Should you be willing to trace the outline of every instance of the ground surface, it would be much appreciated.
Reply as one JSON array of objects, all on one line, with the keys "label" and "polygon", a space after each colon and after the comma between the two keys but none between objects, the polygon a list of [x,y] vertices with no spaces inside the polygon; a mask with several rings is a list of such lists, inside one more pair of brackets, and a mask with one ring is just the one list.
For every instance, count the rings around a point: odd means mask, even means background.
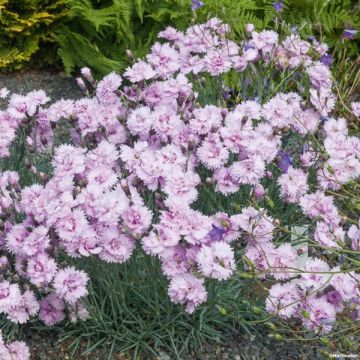
[{"label": "ground surface", "polygon": [[[301,360],[308,360],[325,359],[322,353],[322,349],[306,342],[299,343],[289,342],[277,342],[264,335],[253,337],[246,334],[240,334],[235,338],[229,339],[221,344],[210,344],[182,356],[182,360]],[[81,93],[78,89],[73,79],[68,77],[63,73],[47,71],[31,71],[27,70],[10,74],[0,74],[0,88],[7,87],[10,91],[24,94],[35,89],[44,89],[49,97],[53,100],[64,98],[76,98],[81,97]],[[71,341],[58,343],[54,335],[32,332],[26,340],[32,349],[32,360],[80,360],[84,359],[97,360],[104,360],[109,359],[109,349],[105,348],[93,352],[86,357],[80,355],[82,351],[72,356],[71,349]],[[127,354],[115,353],[110,360],[125,360],[132,359]],[[157,359],[162,360],[172,360],[176,357],[164,352]],[[152,356],[146,354],[142,359],[151,360],[156,359]],[[5,105],[5,101],[0,101],[0,110]],[[339,353],[338,349],[333,349],[333,353]],[[326,350],[327,354],[332,350]]]}]

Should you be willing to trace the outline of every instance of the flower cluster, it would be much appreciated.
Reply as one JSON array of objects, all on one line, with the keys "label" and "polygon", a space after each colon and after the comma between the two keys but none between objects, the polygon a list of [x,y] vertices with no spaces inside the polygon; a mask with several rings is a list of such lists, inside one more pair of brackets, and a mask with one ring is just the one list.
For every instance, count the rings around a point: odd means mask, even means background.
[{"label": "flower cluster", "polygon": [[[358,274],[328,265],[323,259],[313,257],[299,268],[297,252],[290,242],[278,243],[277,238],[282,219],[274,219],[259,201],[267,196],[266,182],[270,181],[279,190],[281,201],[295,205],[305,224],[311,223],[314,242],[328,252],[346,248],[346,229],[354,251],[359,251],[359,230],[354,224],[350,229],[339,213],[334,200],[326,191],[334,191],[360,175],[360,139],[349,134],[345,120],[330,117],[336,98],[332,91],[331,71],[319,59],[326,54],[327,46],[316,41],[308,42],[293,34],[281,40],[278,33],[268,30],[257,33],[252,25],[247,26],[248,38],[239,45],[227,38],[229,27],[214,18],[204,24],[191,26],[184,33],[170,27],[158,34],[165,42],[154,44],[151,53],[128,68],[122,76],[112,73],[96,83],[89,69],[82,69],[83,78],[79,82],[89,96],[76,101],[63,99],[45,107],[49,99],[41,90],[25,95],[11,95],[8,109],[0,113],[0,126],[5,134],[0,147],[2,157],[10,156],[9,149],[19,127],[25,128],[27,146],[32,151],[52,153],[52,177],[45,177],[30,163],[30,170],[39,178],[37,183],[21,188],[17,174],[7,170],[0,177],[0,214],[4,219],[0,246],[15,258],[14,268],[3,270],[5,278],[0,284],[0,310],[12,321],[23,323],[36,313],[49,326],[61,321],[67,310],[72,320],[88,316],[81,299],[87,294],[88,275],[58,260],[58,254],[64,253],[71,257],[97,256],[106,262],[121,263],[129,259],[138,244],[148,254],[160,258],[164,275],[169,279],[169,296],[173,302],[185,305],[189,314],[207,299],[206,279],[227,280],[237,270],[233,243],[244,244],[246,269],[258,272],[260,277],[272,277],[280,281],[269,290],[266,308],[284,318],[299,317],[307,329],[321,333],[330,331],[338,313],[349,314],[355,319],[359,317]],[[300,75],[306,80],[302,86],[308,86],[308,99],[300,95],[303,89],[277,92],[271,96],[243,98],[232,107],[222,100],[217,104],[199,104],[200,98],[193,81],[205,74],[215,78],[231,73],[252,78],[262,69]],[[235,214],[229,208],[209,215],[198,210],[196,204],[202,192],[218,193],[229,198],[244,189],[252,189],[251,204]],[[54,144],[54,132],[64,121],[70,129],[72,144]],[[6,280],[7,272],[15,271],[33,290],[23,290],[19,285]],[[290,153],[286,147],[290,138],[301,139]],[[13,213],[22,213],[23,221],[15,223]]]}]

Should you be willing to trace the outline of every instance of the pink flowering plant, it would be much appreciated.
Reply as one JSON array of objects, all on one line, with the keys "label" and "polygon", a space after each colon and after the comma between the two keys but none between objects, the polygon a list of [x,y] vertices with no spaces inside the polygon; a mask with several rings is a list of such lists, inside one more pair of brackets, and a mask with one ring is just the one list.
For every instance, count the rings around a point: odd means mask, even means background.
[{"label": "pink flowering plant", "polygon": [[[167,293],[172,302],[183,306],[190,315],[208,301],[208,287],[217,282],[237,281],[260,285],[265,293],[264,311],[273,317],[300,325],[308,332],[321,336],[339,330],[348,322],[351,329],[359,318],[359,258],[360,222],[358,214],[343,214],[345,201],[360,201],[348,188],[357,188],[360,174],[360,138],[351,134],[345,118],[333,116],[337,99],[330,69],[319,61],[328,51],[326,44],[304,40],[295,34],[281,35],[271,29],[258,32],[251,25],[247,26],[248,36],[240,44],[230,40],[228,26],[214,17],[204,24],[191,26],[184,33],[169,27],[159,34],[160,39],[144,59],[138,59],[122,74],[111,73],[98,82],[94,80],[89,69],[85,68],[77,82],[87,96],[78,100],[69,99],[52,102],[41,89],[25,95],[9,94],[8,108],[0,112],[0,154],[2,158],[23,156],[15,166],[4,160],[0,181],[1,251],[0,312],[11,322],[22,324],[36,316],[49,327],[67,318],[72,321],[88,319],[89,313],[86,304],[91,279],[81,268],[82,258],[97,258],[113,266],[131,261],[137,256],[157,258],[168,284]],[[359,103],[353,101],[351,117],[359,117]],[[221,313],[231,315],[231,309],[219,307]]]}]

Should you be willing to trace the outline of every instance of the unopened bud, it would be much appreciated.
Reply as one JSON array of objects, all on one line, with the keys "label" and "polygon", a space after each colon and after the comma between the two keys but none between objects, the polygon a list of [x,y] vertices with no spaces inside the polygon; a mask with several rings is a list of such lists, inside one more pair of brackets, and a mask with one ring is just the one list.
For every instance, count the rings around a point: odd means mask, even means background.
[{"label": "unopened bud", "polygon": [[254,31],[255,29],[255,28],[254,24],[250,23],[249,23],[245,25],[245,28],[246,32],[250,33]]},{"label": "unopened bud", "polygon": [[256,200],[258,200],[262,198],[265,194],[265,190],[263,186],[260,184],[256,184],[254,188],[254,196]]},{"label": "unopened bud", "polygon": [[95,83],[95,81],[92,75],[90,68],[86,67],[85,67],[80,70],[81,72],[81,73],[86,80],[92,85],[96,84]]},{"label": "unopened bud", "polygon": [[129,60],[132,61],[134,60],[134,55],[132,51],[128,49],[126,50],[126,54]]},{"label": "unopened bud", "polygon": [[29,169],[31,168],[31,163],[29,159],[25,159],[24,162],[26,168]]},{"label": "unopened bud", "polygon": [[78,78],[75,79],[76,82],[78,86],[81,90],[82,92],[86,94],[87,93],[87,89],[85,84],[83,80],[84,79],[82,79],[78,77]]},{"label": "unopened bud", "polygon": [[217,306],[218,309],[220,314],[223,316],[224,316],[228,315],[227,311],[224,307],[220,306]]},{"label": "unopened bud", "polygon": [[0,259],[0,271],[3,272],[7,272],[7,271],[9,268],[9,261],[7,257],[5,256],[1,256]]}]

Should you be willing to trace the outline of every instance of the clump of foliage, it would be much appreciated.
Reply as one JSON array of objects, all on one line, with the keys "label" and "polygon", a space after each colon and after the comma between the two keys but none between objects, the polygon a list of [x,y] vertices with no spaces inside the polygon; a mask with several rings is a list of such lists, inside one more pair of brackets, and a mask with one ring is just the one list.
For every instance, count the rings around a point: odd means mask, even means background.
[{"label": "clump of foliage", "polygon": [[[50,34],[53,29],[62,21],[66,18],[67,11],[64,0],[48,1],[50,0],[0,0],[0,70],[17,69],[30,61],[34,54],[38,52],[39,48],[49,41],[53,41]],[[42,61],[52,61],[46,55]]]},{"label": "clump of foliage", "polygon": [[[111,340],[110,353],[116,347],[138,351],[168,347],[176,357],[191,343],[195,346],[240,327],[263,323],[272,329],[271,337],[282,339],[293,333],[296,339],[320,340],[325,344],[345,336],[350,344],[359,327],[359,277],[360,225],[358,211],[349,211],[360,201],[357,192],[360,175],[360,138],[353,134],[344,117],[337,117],[334,109],[343,107],[347,118],[360,118],[360,102],[347,99],[347,106],[337,96],[331,71],[326,61],[328,46],[313,39],[306,40],[291,32],[255,31],[253,25],[246,26],[246,35],[238,43],[229,38],[231,28],[215,17],[202,24],[195,24],[183,32],[170,27],[159,33],[159,40],[145,57],[136,60],[120,75],[112,72],[99,81],[95,80],[89,68],[83,68],[77,81],[86,96],[80,100],[62,99],[52,104],[43,90],[32,91],[26,95],[10,94],[4,87],[0,92],[3,98],[9,97],[8,107],[0,114],[2,134],[0,145],[0,252],[0,317],[18,326],[38,319],[47,326],[58,326],[68,319],[63,338],[75,336],[75,347],[81,340],[98,341],[86,350]],[[6,343],[2,351],[22,353],[16,360],[27,360],[28,348],[22,343]],[[273,320],[285,324],[274,328]],[[20,172],[19,164],[23,163],[26,169]]]}]

